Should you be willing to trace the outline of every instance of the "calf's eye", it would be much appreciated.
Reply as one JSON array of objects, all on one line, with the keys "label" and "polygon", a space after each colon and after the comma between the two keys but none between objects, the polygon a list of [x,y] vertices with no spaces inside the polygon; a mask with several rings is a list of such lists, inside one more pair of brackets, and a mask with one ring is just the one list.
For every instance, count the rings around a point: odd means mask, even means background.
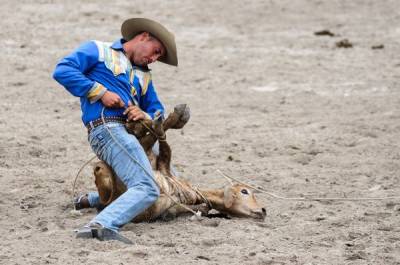
[{"label": "calf's eye", "polygon": [[243,194],[247,194],[245,195],[249,194],[247,190],[246,189],[242,189],[241,192]]}]

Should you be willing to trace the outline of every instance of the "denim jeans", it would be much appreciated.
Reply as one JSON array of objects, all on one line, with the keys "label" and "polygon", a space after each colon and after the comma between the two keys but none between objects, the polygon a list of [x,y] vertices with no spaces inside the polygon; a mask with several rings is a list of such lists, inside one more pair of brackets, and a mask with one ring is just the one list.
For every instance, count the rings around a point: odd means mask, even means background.
[{"label": "denim jeans", "polygon": [[[97,191],[91,191],[87,193],[88,197],[89,204],[91,208],[93,208],[102,209],[103,205],[101,205],[99,195]],[[152,149],[153,153],[157,156],[159,153],[159,145],[158,140],[154,145]],[[170,169],[172,174],[177,177],[178,177],[178,173],[173,165],[171,165]]]},{"label": "denim jeans", "polygon": [[[154,181],[151,165],[142,147],[136,137],[128,133],[123,125],[119,123],[109,122],[93,129],[88,137],[89,142],[93,150],[99,158],[111,166],[116,174],[127,187],[127,191],[109,205],[95,217],[89,223],[98,223],[107,228],[118,231],[120,227],[129,222],[155,202],[159,196],[159,190],[157,185]],[[150,176],[116,143],[112,136],[147,170],[151,175]],[[90,193],[89,200],[91,205],[98,203],[99,199],[97,194]]]}]

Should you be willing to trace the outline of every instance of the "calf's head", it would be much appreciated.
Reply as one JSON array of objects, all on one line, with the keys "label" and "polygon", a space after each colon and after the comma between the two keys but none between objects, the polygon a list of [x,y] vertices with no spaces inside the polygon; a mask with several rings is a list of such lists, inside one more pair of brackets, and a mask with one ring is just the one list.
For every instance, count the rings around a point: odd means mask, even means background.
[{"label": "calf's head", "polygon": [[255,197],[252,191],[246,186],[239,184],[232,184],[234,185],[227,186],[224,190],[224,204],[225,208],[223,211],[233,216],[253,218],[256,219],[264,219],[266,215],[266,211],[265,208],[260,206]]}]

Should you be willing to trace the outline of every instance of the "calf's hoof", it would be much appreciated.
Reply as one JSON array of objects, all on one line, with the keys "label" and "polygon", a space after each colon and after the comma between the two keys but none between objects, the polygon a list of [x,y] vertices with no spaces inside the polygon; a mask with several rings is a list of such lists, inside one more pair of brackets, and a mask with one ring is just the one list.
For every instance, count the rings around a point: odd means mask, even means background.
[{"label": "calf's hoof", "polygon": [[177,122],[170,127],[173,129],[179,129],[183,128],[185,124],[189,121],[190,117],[190,110],[189,106],[186,105],[188,104],[179,104],[174,107],[174,112],[170,115],[176,115],[177,117]]}]

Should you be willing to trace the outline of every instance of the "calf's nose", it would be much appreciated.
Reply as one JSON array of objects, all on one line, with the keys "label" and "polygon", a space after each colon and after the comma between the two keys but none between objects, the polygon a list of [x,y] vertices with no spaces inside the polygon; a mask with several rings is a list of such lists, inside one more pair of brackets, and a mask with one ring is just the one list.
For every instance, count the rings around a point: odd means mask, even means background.
[{"label": "calf's nose", "polygon": [[260,208],[262,209],[258,209],[252,212],[257,216],[257,218],[264,219],[266,216],[266,209],[264,208]]},{"label": "calf's nose", "polygon": [[261,209],[264,216],[266,216],[266,210],[267,209],[263,208]]}]

